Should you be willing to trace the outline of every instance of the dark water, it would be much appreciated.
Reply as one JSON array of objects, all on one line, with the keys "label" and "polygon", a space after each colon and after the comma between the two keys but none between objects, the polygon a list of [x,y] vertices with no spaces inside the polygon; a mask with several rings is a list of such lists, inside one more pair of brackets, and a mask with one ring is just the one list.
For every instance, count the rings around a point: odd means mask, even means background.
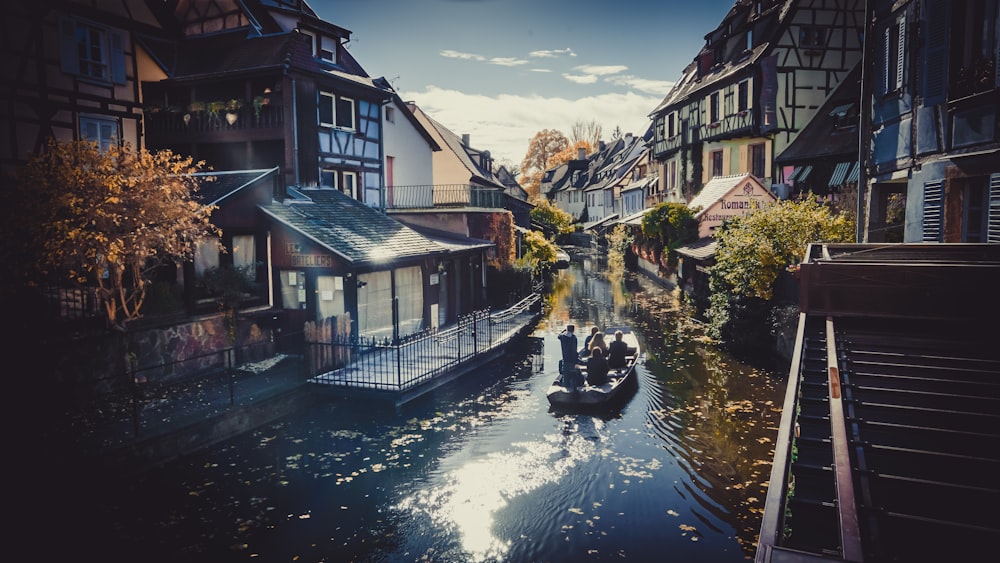
[{"label": "dark water", "polygon": [[[497,363],[397,410],[371,401],[333,399],[312,410],[219,445],[210,452],[175,462],[136,483],[122,484],[123,497],[112,496],[93,515],[109,538],[107,558],[122,554],[130,560],[201,561],[742,561],[752,556],[762,511],[779,417],[780,374],[750,367],[705,344],[697,327],[678,313],[673,294],[640,277],[609,282],[602,266],[587,260],[561,272],[542,323],[524,345]],[[633,325],[647,358],[638,371],[638,386],[620,412],[600,416],[551,413],[544,392],[558,370],[559,346],[555,335],[567,324]]]}]

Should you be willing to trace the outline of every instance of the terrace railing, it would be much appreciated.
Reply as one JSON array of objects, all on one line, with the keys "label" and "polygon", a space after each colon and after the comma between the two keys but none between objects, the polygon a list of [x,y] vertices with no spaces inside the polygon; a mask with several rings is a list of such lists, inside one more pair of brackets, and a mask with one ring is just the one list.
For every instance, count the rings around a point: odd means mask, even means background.
[{"label": "terrace railing", "polygon": [[503,189],[485,187],[468,184],[438,184],[436,185],[416,185],[388,186],[386,192],[387,209],[426,209],[447,207],[454,208],[470,207],[495,209],[504,208],[505,202]]}]

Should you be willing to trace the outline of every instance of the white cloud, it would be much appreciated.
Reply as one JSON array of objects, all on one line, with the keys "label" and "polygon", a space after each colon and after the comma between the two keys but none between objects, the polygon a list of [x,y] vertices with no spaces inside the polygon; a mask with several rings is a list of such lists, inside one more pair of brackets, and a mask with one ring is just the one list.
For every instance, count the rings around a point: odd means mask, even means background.
[{"label": "white cloud", "polygon": [[576,53],[570,48],[564,48],[566,49],[550,50],[540,50],[532,51],[529,55],[530,57],[541,58],[555,58],[561,55],[566,55],[572,57],[577,57]]},{"label": "white cloud", "polygon": [[616,125],[625,133],[644,134],[650,123],[648,115],[662,99],[662,94],[654,96],[642,95],[634,92],[605,94],[571,99],[563,97],[544,97],[537,95],[503,94],[492,96],[468,94],[456,90],[440,88],[432,85],[421,91],[408,91],[399,93],[403,99],[412,100],[433,118],[458,135],[469,133],[473,148],[491,151],[494,158],[520,164],[531,138],[541,129],[556,129],[568,136],[574,123],[596,121],[601,125],[604,139],[609,140]]},{"label": "white cloud", "polygon": [[495,57],[488,60],[492,64],[503,66],[517,66],[529,63],[529,61],[523,59],[519,59],[511,57]]},{"label": "white cloud", "polygon": [[453,58],[457,59],[466,60],[485,61],[486,59],[484,56],[476,54],[462,52],[451,50],[442,50],[439,54],[446,58]]},{"label": "white cloud", "polygon": [[616,85],[629,87],[642,92],[665,96],[673,86],[675,82],[642,78],[631,75],[616,75],[605,78],[606,82]]},{"label": "white cloud", "polygon": [[573,69],[589,75],[604,75],[615,74],[626,71],[629,67],[622,65],[581,65],[575,67]]},{"label": "white cloud", "polygon": [[564,73],[563,77],[568,80],[574,82],[578,84],[592,84],[596,83],[598,79],[598,75],[575,75]]},{"label": "white cloud", "polygon": [[531,72],[547,73],[551,73],[552,71],[551,69],[543,68],[532,68],[528,70]]}]

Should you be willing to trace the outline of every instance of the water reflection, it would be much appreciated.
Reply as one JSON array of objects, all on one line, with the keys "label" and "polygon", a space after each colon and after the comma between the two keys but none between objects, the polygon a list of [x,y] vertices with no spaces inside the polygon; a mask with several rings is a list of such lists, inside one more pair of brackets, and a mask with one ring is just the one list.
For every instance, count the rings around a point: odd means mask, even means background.
[{"label": "water reflection", "polygon": [[[741,561],[753,552],[778,423],[778,377],[741,363],[706,343],[698,326],[681,315],[675,294],[639,275],[606,276],[601,258],[594,255],[560,272],[547,299],[547,314],[525,345],[487,369],[468,375],[397,411],[362,401],[335,400],[229,442],[212,451],[180,460],[138,483],[110,511],[115,541],[137,547],[137,554],[163,554],[167,560],[266,561],[480,561],[661,560],[666,552],[677,561]],[[551,412],[544,393],[557,372],[560,353],[556,334],[568,323],[632,326],[646,357],[637,370],[637,387],[617,410],[599,415]]]}]

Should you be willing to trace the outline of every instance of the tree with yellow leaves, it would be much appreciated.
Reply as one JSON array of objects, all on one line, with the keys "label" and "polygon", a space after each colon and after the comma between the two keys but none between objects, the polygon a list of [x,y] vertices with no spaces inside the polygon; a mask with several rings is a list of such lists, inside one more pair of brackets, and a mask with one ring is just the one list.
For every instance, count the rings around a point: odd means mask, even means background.
[{"label": "tree with yellow leaves", "polygon": [[21,170],[15,182],[0,195],[2,212],[2,259],[13,268],[11,281],[22,286],[47,286],[95,289],[109,325],[122,331],[128,321],[139,318],[152,273],[161,265],[193,259],[196,246],[206,239],[218,241],[219,231],[209,222],[213,208],[197,201],[198,179],[191,175],[205,166],[167,151],[133,150],[128,144],[114,145],[103,153],[95,143],[84,141],[59,142],[52,139],[44,151],[29,161]]}]

